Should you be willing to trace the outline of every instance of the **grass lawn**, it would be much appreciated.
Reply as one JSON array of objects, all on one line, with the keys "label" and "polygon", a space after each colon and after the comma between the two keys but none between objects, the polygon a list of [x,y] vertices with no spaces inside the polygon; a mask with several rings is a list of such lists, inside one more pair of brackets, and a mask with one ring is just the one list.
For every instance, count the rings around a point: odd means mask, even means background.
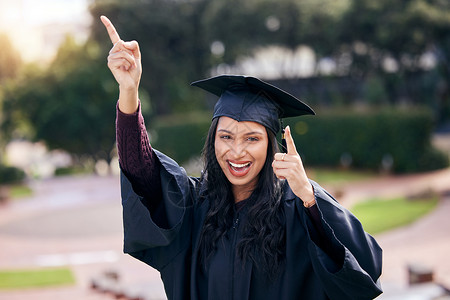
[{"label": "grass lawn", "polygon": [[322,185],[332,185],[358,181],[375,178],[378,175],[374,173],[360,171],[350,170],[335,169],[319,168],[312,168],[306,170],[309,177],[310,178],[315,181]]},{"label": "grass lawn", "polygon": [[405,198],[400,198],[385,200],[376,199],[363,202],[357,204],[351,208],[352,213],[361,221],[366,232],[373,234],[379,233],[398,227],[406,225],[411,223],[433,210],[437,205],[438,201],[437,197],[426,199],[419,199],[409,200]]},{"label": "grass lawn", "polygon": [[19,289],[32,288],[67,285],[71,285],[75,283],[75,279],[70,269],[66,268],[59,268],[53,269],[21,270],[0,270],[0,290],[11,289]]},{"label": "grass lawn", "polygon": [[20,198],[33,195],[32,194],[32,189],[25,185],[12,185],[10,188],[10,194],[11,198],[15,199],[16,198]]}]

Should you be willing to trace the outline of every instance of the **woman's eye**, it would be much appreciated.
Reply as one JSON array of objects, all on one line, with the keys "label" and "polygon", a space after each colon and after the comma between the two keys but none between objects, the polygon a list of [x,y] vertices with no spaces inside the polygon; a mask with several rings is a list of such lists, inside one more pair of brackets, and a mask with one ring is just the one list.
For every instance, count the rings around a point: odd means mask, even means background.
[{"label": "woman's eye", "polygon": [[219,137],[222,139],[231,139],[231,136],[227,135],[223,135]]},{"label": "woman's eye", "polygon": [[255,142],[260,140],[256,137],[248,137],[247,140],[251,142]]}]

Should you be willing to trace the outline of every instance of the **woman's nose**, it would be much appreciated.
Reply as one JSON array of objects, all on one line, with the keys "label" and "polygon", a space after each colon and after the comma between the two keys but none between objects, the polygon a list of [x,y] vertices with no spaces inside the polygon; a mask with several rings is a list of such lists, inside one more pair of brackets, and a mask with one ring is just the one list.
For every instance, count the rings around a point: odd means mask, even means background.
[{"label": "woman's nose", "polygon": [[240,141],[235,141],[232,146],[231,152],[232,152],[234,157],[232,158],[236,159],[240,158],[244,156],[246,151],[246,147],[245,143],[239,142]]}]

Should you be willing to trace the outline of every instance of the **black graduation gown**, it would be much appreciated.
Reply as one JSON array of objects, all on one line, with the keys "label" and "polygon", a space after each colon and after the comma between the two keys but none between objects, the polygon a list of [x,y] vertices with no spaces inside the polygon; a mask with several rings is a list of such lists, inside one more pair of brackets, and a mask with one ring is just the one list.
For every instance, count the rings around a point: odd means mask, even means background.
[{"label": "black graduation gown", "polygon": [[[199,237],[208,207],[208,201],[198,202],[198,195],[203,186],[197,178],[187,176],[183,168],[164,154],[154,150],[161,164],[160,176],[163,199],[158,212],[151,215],[145,204],[145,199],[134,192],[132,184],[124,174],[121,175],[124,233],[124,252],[129,254],[155,268],[160,272],[168,299],[181,300],[196,299],[309,299],[313,300],[330,299],[372,299],[382,293],[378,278],[381,274],[382,250],[371,236],[364,232],[360,222],[316,183],[311,181],[326,236],[335,249],[342,252],[344,258],[342,263],[338,264],[313,242],[314,229],[301,200],[294,195],[286,183],[283,200],[286,219],[286,265],[281,275],[273,281],[268,281],[262,272],[248,260],[244,266],[236,254],[235,247],[241,236],[242,227],[246,220],[247,212],[245,208],[236,212],[234,225],[219,243],[206,274],[199,266],[197,251]],[[164,214],[162,223],[159,214]]]}]

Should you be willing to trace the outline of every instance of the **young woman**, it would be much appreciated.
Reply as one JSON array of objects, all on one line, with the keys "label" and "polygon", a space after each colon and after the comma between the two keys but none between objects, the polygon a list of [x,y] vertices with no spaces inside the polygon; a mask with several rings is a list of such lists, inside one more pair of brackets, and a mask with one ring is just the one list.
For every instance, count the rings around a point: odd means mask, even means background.
[{"label": "young woman", "polygon": [[281,90],[252,77],[236,76],[220,76],[192,83],[197,86],[219,96],[204,149],[204,172],[201,178],[189,177],[177,163],[150,146],[138,98],[138,89],[141,73],[140,51],[137,42],[123,42],[107,17],[101,17],[114,45],[108,57],[108,65],[120,86],[116,127],[120,167],[122,171],[121,181],[124,225],[124,251],[160,271],[168,299],[373,299],[382,292],[378,280],[381,273],[381,250],[374,239],[364,231],[359,221],[316,183],[308,179],[288,127],[286,133],[287,153],[279,153],[275,136],[280,129],[279,118],[314,113],[307,105]]}]

